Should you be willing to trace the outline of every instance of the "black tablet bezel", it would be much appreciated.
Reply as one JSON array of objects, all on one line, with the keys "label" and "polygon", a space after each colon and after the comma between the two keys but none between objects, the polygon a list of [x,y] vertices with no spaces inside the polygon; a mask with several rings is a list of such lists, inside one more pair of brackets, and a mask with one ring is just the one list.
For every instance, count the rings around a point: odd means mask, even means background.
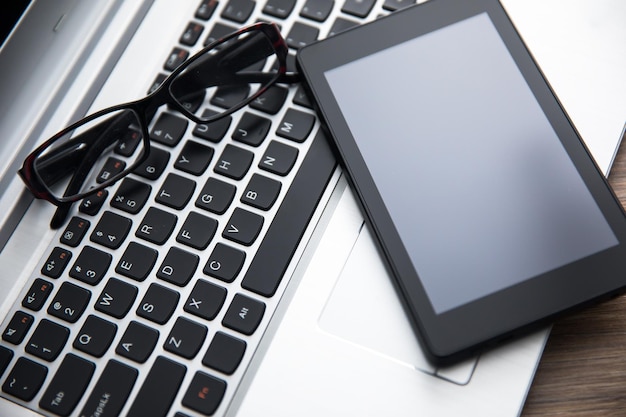
[{"label": "black tablet bezel", "polygon": [[[546,322],[559,313],[623,291],[626,281],[626,219],[623,209],[531,56],[498,0],[431,0],[426,3],[414,6],[306,47],[298,52],[297,62],[308,89],[357,195],[371,227],[387,260],[414,324],[431,360],[439,363],[457,360],[513,333]],[[441,314],[436,314],[414,268],[381,197],[377,190],[350,131],[324,75],[329,70],[486,11],[526,81],[618,240],[618,245]]]}]

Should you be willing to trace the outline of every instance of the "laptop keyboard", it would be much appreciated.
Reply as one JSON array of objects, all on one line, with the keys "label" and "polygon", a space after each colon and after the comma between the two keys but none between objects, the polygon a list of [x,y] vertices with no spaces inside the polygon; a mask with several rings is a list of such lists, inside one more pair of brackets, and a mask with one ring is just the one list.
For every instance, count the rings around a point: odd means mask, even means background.
[{"label": "laptop keyboard", "polygon": [[[197,125],[169,109],[163,109],[149,127],[153,147],[148,161],[120,183],[79,203],[66,227],[61,230],[4,322],[0,352],[0,369],[3,396],[44,414],[66,416],[188,416],[224,414],[253,356],[288,281],[288,270],[335,167],[311,104],[300,86],[277,85],[240,112],[209,125]],[[202,0],[187,23],[182,24],[179,42],[163,54],[163,64],[146,90],[153,91],[173,69],[204,45],[257,20],[278,22],[290,47],[292,72],[296,49],[415,2],[406,0]],[[214,112],[232,97],[214,96],[189,105],[200,112]],[[122,155],[131,154],[139,138],[131,136],[118,151]],[[118,166],[113,159],[100,174],[105,180]]]}]

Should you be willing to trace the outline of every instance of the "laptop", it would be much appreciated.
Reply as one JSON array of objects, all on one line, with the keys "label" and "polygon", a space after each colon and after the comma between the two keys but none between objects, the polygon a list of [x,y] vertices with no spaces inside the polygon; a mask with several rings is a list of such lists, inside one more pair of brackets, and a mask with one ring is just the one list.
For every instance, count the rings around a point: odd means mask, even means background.
[{"label": "laptop", "polygon": [[[519,415],[549,333],[549,328],[503,345],[450,368],[435,368],[425,360],[403,311],[376,246],[346,180],[329,151],[313,109],[299,86],[280,86],[281,105],[270,108],[263,99],[234,114],[222,136],[208,138],[190,122],[176,146],[153,144],[167,160],[156,179],[131,173],[132,180],[149,185],[149,198],[135,214],[127,211],[121,184],[111,187],[99,208],[90,199],[74,206],[66,225],[55,231],[48,227],[55,207],[32,197],[15,174],[27,154],[39,143],[90,112],[144,96],[167,71],[163,67],[183,51],[193,53],[209,40],[258,20],[278,22],[293,55],[300,46],[406,6],[409,1],[317,0],[196,0],[187,2],[99,0],[90,2],[30,0],[0,51],[0,126],[4,137],[0,155],[4,163],[0,170],[0,315],[2,322],[0,348],[0,415],[22,416],[45,415],[255,416],[384,415]],[[626,87],[621,80],[624,5],[615,1],[578,1],[501,0],[602,170],[607,174],[619,144],[626,108]],[[217,220],[216,233],[200,248],[184,243],[190,219],[199,217]],[[141,233],[151,210],[169,214],[175,225],[159,244]],[[181,178],[192,188],[186,204],[176,209],[156,198],[172,178]],[[281,189],[273,203],[261,208],[253,202],[253,178],[270,180]],[[244,150],[253,160],[238,180],[219,168],[233,149]],[[263,221],[256,236],[245,242],[232,234],[239,224],[235,213],[248,213]],[[131,228],[118,247],[107,243],[106,221],[116,216],[131,220]],[[155,256],[141,279],[128,271],[132,248],[147,248]],[[243,120],[251,117],[271,124],[257,144],[242,138]],[[216,183],[236,190],[223,211],[210,206]],[[213,155],[205,169],[193,173],[183,164],[200,150]],[[272,164],[279,148],[294,156],[283,172]],[[273,278],[263,290],[247,278],[260,269]],[[163,115],[181,116],[162,108],[149,130],[154,134]],[[93,254],[109,259],[104,267],[95,268]],[[240,260],[233,266],[224,251]],[[183,266],[172,263],[182,252]]]}]

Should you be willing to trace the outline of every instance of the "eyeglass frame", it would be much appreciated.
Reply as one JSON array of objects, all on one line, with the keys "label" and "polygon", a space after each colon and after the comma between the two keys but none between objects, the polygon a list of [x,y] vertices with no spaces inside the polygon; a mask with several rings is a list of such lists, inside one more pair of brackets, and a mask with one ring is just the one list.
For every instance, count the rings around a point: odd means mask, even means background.
[{"label": "eyeglass frame", "polygon": [[[281,34],[278,26],[274,23],[259,22],[243,28],[215,41],[204,47],[180,65],[151,93],[140,99],[109,107],[94,113],[72,124],[45,141],[26,157],[23,164],[18,173],[33,194],[35,198],[43,199],[68,212],[71,205],[112,185],[129,174],[149,157],[151,146],[151,141],[147,127],[159,108],[165,105],[176,110],[197,124],[207,124],[225,117],[239,110],[250,103],[264,93],[273,85],[277,83],[292,83],[300,81],[298,73],[287,73],[287,66],[288,46]],[[56,141],[80,127],[102,116],[124,110],[130,110],[136,115],[139,122],[142,136],[143,146],[142,154],[127,168],[122,172],[114,175],[97,186],[77,195],[59,198],[52,194],[39,176],[35,167],[35,160]],[[174,96],[170,89],[173,82],[179,75],[210,50],[215,49],[218,45],[225,44],[232,39],[254,31],[260,31],[270,40],[278,61],[278,69],[272,79],[244,100],[232,107],[216,114],[207,119],[201,119],[182,105]]]}]

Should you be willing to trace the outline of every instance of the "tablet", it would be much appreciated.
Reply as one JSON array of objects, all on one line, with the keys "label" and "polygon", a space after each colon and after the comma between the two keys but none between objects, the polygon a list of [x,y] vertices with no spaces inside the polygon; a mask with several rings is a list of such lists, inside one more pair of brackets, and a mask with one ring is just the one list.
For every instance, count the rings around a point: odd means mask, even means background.
[{"label": "tablet", "polygon": [[452,362],[503,338],[550,320],[557,314],[621,292],[626,284],[626,218],[621,206],[499,2],[495,0],[433,0],[390,15],[301,49],[296,60],[308,89],[388,264],[419,337],[433,362]]}]

